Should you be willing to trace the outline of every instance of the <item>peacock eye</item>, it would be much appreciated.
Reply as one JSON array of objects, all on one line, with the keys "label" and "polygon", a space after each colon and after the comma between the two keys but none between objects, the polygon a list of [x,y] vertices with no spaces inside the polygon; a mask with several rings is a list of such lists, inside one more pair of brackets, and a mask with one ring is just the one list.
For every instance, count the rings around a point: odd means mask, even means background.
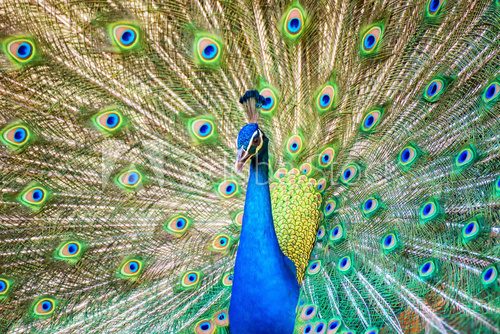
[{"label": "peacock eye", "polygon": [[131,169],[127,169],[123,171],[115,177],[115,182],[117,186],[126,191],[133,191],[139,189],[143,185],[145,176],[137,169],[132,167]]},{"label": "peacock eye", "polygon": [[13,37],[7,39],[3,44],[3,48],[9,60],[16,65],[23,66],[28,64],[32,61],[36,59],[37,55],[37,50],[34,42],[31,38],[27,37]]},{"label": "peacock eye", "polygon": [[212,241],[210,249],[215,252],[225,253],[226,252],[230,249],[232,242],[232,241],[231,237],[226,234],[218,234]]},{"label": "peacock eye", "polygon": [[293,5],[284,14],[282,20],[282,32],[285,38],[292,42],[298,40],[303,33],[305,29],[304,28],[306,24],[306,14],[303,8],[295,1]]},{"label": "peacock eye", "polygon": [[432,103],[437,101],[445,91],[447,88],[448,84],[448,80],[445,80],[445,78],[440,76],[437,76],[428,84],[424,90],[423,97],[427,102],[431,102]]},{"label": "peacock eye", "polygon": [[43,318],[48,317],[52,314],[54,313],[56,306],[57,303],[55,299],[48,297],[43,297],[41,298],[40,298],[33,304],[32,309],[34,314],[33,315],[37,318]]},{"label": "peacock eye", "polygon": [[117,273],[118,276],[123,279],[132,279],[134,280],[138,278],[143,270],[144,266],[144,262],[139,258],[134,257],[124,261],[120,266]]},{"label": "peacock eye", "polygon": [[374,55],[378,53],[383,39],[385,27],[383,22],[377,22],[368,27],[362,32],[361,39],[360,52],[362,56],[370,56]]},{"label": "peacock eye", "polygon": [[223,49],[223,44],[219,37],[205,33],[200,31],[196,35],[194,43],[194,57],[197,64],[203,66],[210,66],[214,67],[218,66],[221,60]]},{"label": "peacock eye", "polygon": [[[311,319],[315,316],[317,311],[317,307],[314,305],[311,304],[307,304],[303,306],[300,316],[301,320],[305,320],[306,321]],[[315,261],[312,265],[315,263],[319,263]],[[320,266],[316,267],[319,268],[319,267]]]},{"label": "peacock eye", "polygon": [[98,130],[105,135],[112,135],[118,132],[122,129],[126,122],[124,115],[119,110],[115,109],[105,110],[101,111],[92,117],[92,121],[97,130]]},{"label": "peacock eye", "polygon": [[6,127],[0,130],[0,142],[6,146],[13,151],[21,151],[24,147],[28,145],[32,138],[32,134],[30,130],[27,126],[18,123],[14,123],[6,126]]},{"label": "peacock eye", "polygon": [[314,275],[318,273],[320,271],[321,267],[321,260],[315,260],[310,263],[307,269],[307,273],[310,275]]},{"label": "peacock eye", "polygon": [[109,26],[109,33],[111,37],[111,41],[118,51],[122,52],[125,51],[130,51],[136,49],[140,47],[141,33],[139,27],[135,25],[128,23],[114,23]]},{"label": "peacock eye", "polygon": [[68,262],[72,264],[77,263],[80,258],[82,254],[82,250],[83,246],[80,242],[76,241],[68,241],[62,243],[56,250],[55,254],[55,258],[59,260],[63,260]]},{"label": "peacock eye", "polygon": [[219,195],[226,199],[236,196],[239,192],[239,186],[235,180],[231,179],[227,179],[218,184],[217,189]]},{"label": "peacock eye", "polygon": [[215,327],[216,327],[211,319],[203,319],[196,324],[194,332],[197,334],[210,334],[215,332]]},{"label": "peacock eye", "polygon": [[180,288],[183,290],[192,290],[196,289],[200,287],[203,276],[203,273],[200,271],[191,270],[182,274],[181,278],[180,279]]},{"label": "peacock eye", "polygon": [[252,142],[252,146],[259,146],[260,144],[261,139],[260,136],[257,136],[253,138]]},{"label": "peacock eye", "polygon": [[229,319],[227,310],[223,310],[216,312],[213,317],[214,320],[217,325],[221,327],[227,327],[229,323]]},{"label": "peacock eye", "polygon": [[266,85],[260,91],[259,93],[264,99],[261,106],[261,113],[271,116],[274,112],[279,102],[278,96],[278,92],[273,87]]},{"label": "peacock eye", "polygon": [[222,284],[227,287],[232,286],[233,278],[233,273],[231,272],[227,272],[229,273],[225,273],[222,278]]}]

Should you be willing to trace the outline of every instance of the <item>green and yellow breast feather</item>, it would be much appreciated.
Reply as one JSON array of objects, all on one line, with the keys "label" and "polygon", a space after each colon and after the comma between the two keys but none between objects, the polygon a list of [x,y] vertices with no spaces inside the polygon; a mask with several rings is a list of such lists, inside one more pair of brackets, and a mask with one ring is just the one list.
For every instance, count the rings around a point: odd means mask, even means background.
[{"label": "green and yellow breast feather", "polygon": [[298,283],[302,282],[307,264],[314,245],[321,215],[320,209],[322,202],[322,197],[320,193],[317,189],[317,184],[316,180],[305,175],[300,174],[297,169],[292,169],[288,172],[281,168],[276,174],[276,181],[270,184],[273,217],[275,229],[280,247],[284,254],[294,262],[296,269]]}]

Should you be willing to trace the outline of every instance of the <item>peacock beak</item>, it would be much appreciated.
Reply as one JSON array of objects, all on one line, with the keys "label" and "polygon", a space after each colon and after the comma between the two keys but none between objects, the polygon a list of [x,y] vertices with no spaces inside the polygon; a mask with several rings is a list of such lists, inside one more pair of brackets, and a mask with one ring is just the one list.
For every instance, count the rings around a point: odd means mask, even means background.
[{"label": "peacock beak", "polygon": [[237,154],[235,165],[235,170],[239,173],[241,172],[246,162],[250,156],[247,151],[243,148],[239,148],[241,149],[238,149]]}]

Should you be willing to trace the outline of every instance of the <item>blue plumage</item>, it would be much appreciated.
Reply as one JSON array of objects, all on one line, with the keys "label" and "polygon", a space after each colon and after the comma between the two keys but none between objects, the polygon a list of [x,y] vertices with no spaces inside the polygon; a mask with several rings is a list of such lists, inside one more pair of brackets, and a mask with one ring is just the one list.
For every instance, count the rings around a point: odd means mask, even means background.
[{"label": "blue plumage", "polygon": [[[229,312],[231,332],[240,334],[251,333],[293,333],[296,306],[299,294],[299,286],[297,282],[293,264],[283,253],[280,249],[274,228],[268,178],[268,141],[264,137],[262,146],[257,155],[253,157],[250,166],[250,175],[248,181],[242,228],[234,272],[234,279]],[[242,128],[238,137],[238,147],[247,147],[251,144],[250,139],[258,128],[257,124],[249,124]]]}]

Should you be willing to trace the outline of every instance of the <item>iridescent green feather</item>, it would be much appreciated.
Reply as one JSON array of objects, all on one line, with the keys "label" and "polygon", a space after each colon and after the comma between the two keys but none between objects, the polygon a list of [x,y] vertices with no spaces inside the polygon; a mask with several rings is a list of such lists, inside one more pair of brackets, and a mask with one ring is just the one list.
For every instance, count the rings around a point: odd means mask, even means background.
[{"label": "iridescent green feather", "polygon": [[123,21],[119,21],[108,25],[107,29],[109,37],[114,48],[116,52],[127,52],[136,51],[142,48],[142,44],[143,34],[138,24],[133,22]]},{"label": "iridescent green feather", "polygon": [[384,36],[386,25],[384,21],[379,21],[363,27],[360,31],[359,51],[360,57],[372,57],[377,55],[380,51],[383,46],[384,42]]},{"label": "iridescent green feather", "polygon": [[70,264],[76,264],[82,257],[87,249],[87,245],[82,241],[77,240],[73,239],[69,239],[69,240],[62,242],[55,250],[53,254],[54,259],[64,261]]},{"label": "iridescent green feather", "polygon": [[34,135],[29,126],[20,121],[16,121],[11,123],[4,126],[0,131],[0,142],[13,152],[21,152],[29,146],[34,140]]},{"label": "iridescent green feather", "polygon": [[0,302],[3,300],[7,299],[11,293],[13,289],[13,287],[14,281],[8,277],[4,275],[0,276]]},{"label": "iridescent green feather", "polygon": [[268,83],[263,77],[259,78],[258,86],[259,94],[264,97],[265,101],[262,105],[263,106],[259,109],[262,116],[273,116],[275,112],[279,109],[280,103],[280,98],[279,91],[275,87]]},{"label": "iridescent green feather", "polygon": [[2,42],[2,49],[4,53],[12,64],[17,68],[22,68],[36,63],[40,58],[39,46],[33,37],[29,36],[21,35],[6,37]]},{"label": "iridescent green feather", "polygon": [[216,35],[201,31],[195,32],[195,37],[193,43],[193,54],[195,63],[200,66],[208,67],[212,68],[216,68],[220,65],[223,55],[223,44],[220,38]]},{"label": "iridescent green feather", "polygon": [[294,42],[298,41],[306,31],[309,22],[309,18],[307,13],[305,9],[301,5],[298,0],[293,0],[292,4],[287,8],[283,14],[280,22],[279,27],[283,36],[287,41]]},{"label": "iridescent green feather", "polygon": [[33,181],[27,185],[18,193],[17,197],[17,201],[24,206],[33,211],[36,212],[40,211],[43,208],[47,201],[49,201],[52,196],[52,192],[46,187],[40,183]]}]

